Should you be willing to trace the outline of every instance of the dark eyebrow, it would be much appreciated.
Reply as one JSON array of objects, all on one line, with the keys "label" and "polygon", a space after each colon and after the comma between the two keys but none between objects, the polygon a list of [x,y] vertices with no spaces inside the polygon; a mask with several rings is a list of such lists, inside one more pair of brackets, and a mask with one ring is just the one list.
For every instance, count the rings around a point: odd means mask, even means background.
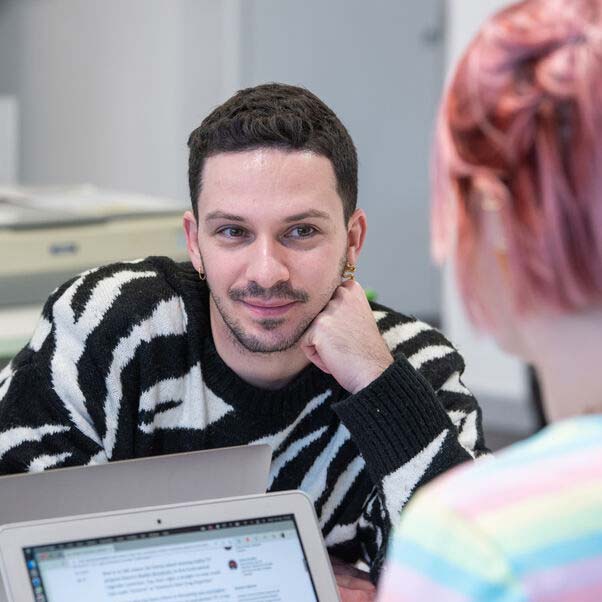
[{"label": "dark eyebrow", "polygon": [[301,221],[310,218],[320,218],[330,220],[330,216],[328,213],[315,209],[314,209],[287,217],[284,221],[288,223],[293,222]]},{"label": "dark eyebrow", "polygon": [[[283,220],[287,223],[298,222],[310,218],[318,218],[330,220],[330,217],[328,213],[316,209],[312,209],[301,213],[289,216]],[[227,213],[217,210],[207,214],[204,221],[209,221],[218,219],[222,219],[235,222],[246,222],[245,218],[239,215]]]},{"label": "dark eyebrow", "polygon": [[218,219],[222,219],[230,221],[238,222],[242,222],[247,221],[243,217],[235,214],[231,214],[220,211],[214,211],[207,214],[204,221],[208,221]]}]

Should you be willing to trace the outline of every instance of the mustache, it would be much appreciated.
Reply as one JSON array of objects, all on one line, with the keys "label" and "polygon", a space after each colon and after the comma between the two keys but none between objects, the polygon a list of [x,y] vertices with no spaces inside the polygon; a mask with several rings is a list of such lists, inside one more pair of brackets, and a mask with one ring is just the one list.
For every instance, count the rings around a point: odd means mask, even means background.
[{"label": "mustache", "polygon": [[304,291],[300,289],[295,289],[287,282],[281,282],[270,288],[264,288],[254,282],[250,282],[246,287],[237,289],[235,288],[229,290],[228,294],[230,298],[235,301],[239,301],[250,298],[255,299],[269,300],[274,299],[283,299],[292,301],[307,302],[310,296]]}]

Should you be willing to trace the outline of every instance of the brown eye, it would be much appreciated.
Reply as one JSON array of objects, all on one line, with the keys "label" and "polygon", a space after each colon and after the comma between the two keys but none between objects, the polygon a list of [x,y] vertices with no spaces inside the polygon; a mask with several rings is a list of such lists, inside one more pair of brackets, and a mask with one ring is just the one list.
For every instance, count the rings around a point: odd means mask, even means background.
[{"label": "brown eye", "polygon": [[237,227],[228,226],[218,231],[219,234],[224,236],[227,238],[239,238],[244,237],[245,233],[244,229]]},{"label": "brown eye", "polygon": [[316,229],[312,226],[306,225],[299,225],[301,226],[296,226],[290,230],[287,236],[291,238],[298,239],[308,238],[312,236],[316,233]]}]

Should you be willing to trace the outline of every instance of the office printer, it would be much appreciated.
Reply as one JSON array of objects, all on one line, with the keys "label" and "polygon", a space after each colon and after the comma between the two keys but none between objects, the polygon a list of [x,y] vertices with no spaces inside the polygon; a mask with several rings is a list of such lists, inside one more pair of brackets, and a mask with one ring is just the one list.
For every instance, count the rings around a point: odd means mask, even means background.
[{"label": "office printer", "polygon": [[89,268],[121,260],[130,260],[152,255],[166,255],[178,261],[187,260],[186,246],[182,226],[182,214],[188,207],[181,202],[143,195],[101,190],[92,185],[64,188],[1,187],[0,195],[0,355],[12,355],[29,337],[42,304],[53,289],[74,275]]}]

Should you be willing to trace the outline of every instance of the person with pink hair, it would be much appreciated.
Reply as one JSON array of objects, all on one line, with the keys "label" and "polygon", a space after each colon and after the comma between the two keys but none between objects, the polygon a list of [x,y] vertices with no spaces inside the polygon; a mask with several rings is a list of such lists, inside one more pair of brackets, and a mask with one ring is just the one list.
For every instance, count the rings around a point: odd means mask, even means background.
[{"label": "person with pink hair", "polygon": [[602,0],[524,0],[497,13],[482,28],[469,47],[450,82],[441,105],[435,145],[433,211],[433,252],[439,261],[454,255],[461,294],[473,323],[492,334],[502,347],[534,365],[542,386],[545,411],[552,424],[538,434],[492,457],[452,470],[419,491],[404,513],[392,538],[378,596],[379,602],[426,601],[449,602],[485,601],[602,601]]}]

